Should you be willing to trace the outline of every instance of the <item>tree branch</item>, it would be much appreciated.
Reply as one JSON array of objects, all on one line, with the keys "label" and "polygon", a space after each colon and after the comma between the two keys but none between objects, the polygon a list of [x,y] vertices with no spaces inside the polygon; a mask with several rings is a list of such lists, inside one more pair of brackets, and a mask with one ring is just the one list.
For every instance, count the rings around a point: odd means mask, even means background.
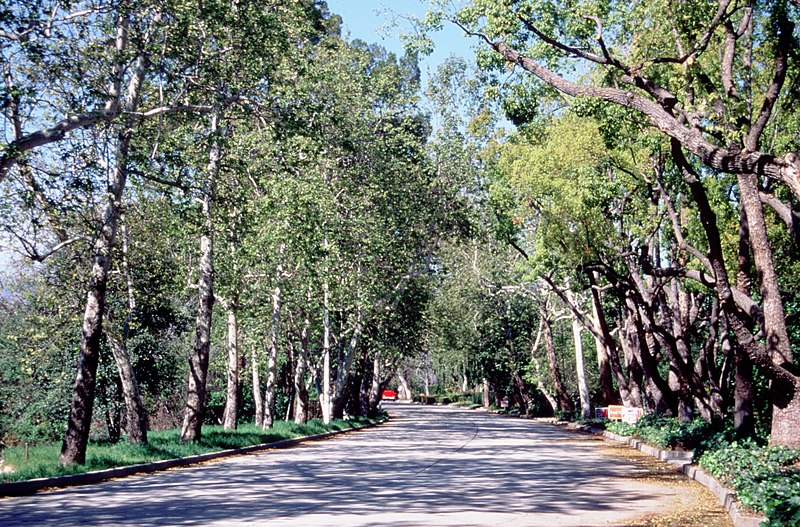
[{"label": "tree branch", "polygon": [[565,94],[575,97],[582,96],[596,98],[638,111],[663,133],[676,140],[684,147],[699,158],[707,167],[723,172],[735,174],[744,173],[751,173],[779,180],[789,186],[793,193],[800,199],[800,163],[795,155],[791,153],[781,158],[766,153],[724,149],[709,142],[697,130],[689,128],[660,104],[650,100],[634,92],[615,88],[588,86],[579,84],[566,80],[537,62],[523,55],[503,41],[496,41],[490,45],[509,62],[519,65],[549,85]]},{"label": "tree branch", "polygon": [[780,33],[775,53],[775,70],[772,83],[765,93],[765,97],[759,114],[744,141],[745,149],[754,152],[758,149],[761,135],[772,114],[777,99],[780,94],[786,78],[788,54],[793,41],[794,22],[783,19],[780,24]]},{"label": "tree branch", "polygon": [[759,195],[761,202],[770,206],[777,215],[786,225],[789,232],[797,244],[800,245],[800,215],[796,212],[788,205],[784,203],[773,195],[762,191]]}]

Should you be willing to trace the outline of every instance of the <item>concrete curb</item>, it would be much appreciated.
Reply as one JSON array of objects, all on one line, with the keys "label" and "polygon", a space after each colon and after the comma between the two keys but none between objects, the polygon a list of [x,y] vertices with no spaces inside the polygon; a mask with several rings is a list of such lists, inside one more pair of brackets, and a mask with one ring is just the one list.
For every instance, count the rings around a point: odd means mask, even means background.
[{"label": "concrete curb", "polygon": [[97,483],[102,481],[130,476],[136,474],[144,474],[197,464],[228,457],[250,454],[264,451],[290,448],[306,442],[321,440],[351,432],[367,429],[384,423],[390,419],[388,417],[376,423],[371,423],[347,429],[289,439],[273,442],[173,459],[164,460],[148,463],[114,468],[71,475],[48,478],[40,478],[16,482],[0,483],[0,498],[7,497],[29,495],[45,489],[52,489]]},{"label": "concrete curb", "polygon": [[681,470],[687,465],[691,464],[693,459],[694,451],[685,451],[665,450],[659,449],[634,438],[623,436],[607,431],[603,431],[602,435],[607,438],[620,442],[625,443],[651,456],[675,466]]},{"label": "concrete curb", "polygon": [[717,498],[722,506],[728,513],[735,527],[758,527],[765,518],[763,516],[748,512],[745,512],[736,499],[736,495],[732,490],[725,487],[717,480],[697,465],[690,464],[681,468],[682,472],[689,477],[708,488]]},{"label": "concrete curb", "polygon": [[603,436],[618,442],[625,443],[649,455],[676,466],[679,471],[707,488],[715,495],[722,506],[728,513],[735,527],[758,527],[765,518],[761,516],[743,511],[736,499],[736,495],[732,490],[725,487],[717,480],[697,465],[692,464],[694,452],[690,451],[682,451],[662,450],[633,438],[616,434],[608,431],[602,431]]}]

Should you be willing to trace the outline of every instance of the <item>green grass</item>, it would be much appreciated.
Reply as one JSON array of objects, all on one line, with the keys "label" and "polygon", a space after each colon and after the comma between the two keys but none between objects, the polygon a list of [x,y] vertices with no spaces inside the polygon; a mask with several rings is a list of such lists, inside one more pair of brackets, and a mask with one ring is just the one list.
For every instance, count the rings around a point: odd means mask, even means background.
[{"label": "green grass", "polygon": [[27,462],[23,445],[3,450],[5,463],[15,468],[15,473],[0,474],[0,483],[81,473],[111,468],[208,453],[335,431],[345,430],[376,421],[365,418],[354,418],[348,421],[334,420],[327,426],[320,420],[310,420],[306,425],[299,425],[292,422],[277,421],[272,429],[266,431],[254,425],[240,425],[237,430],[226,431],[220,426],[203,425],[201,440],[194,442],[180,443],[180,430],[152,431],[148,433],[149,444],[145,445],[132,445],[123,441],[113,444],[102,441],[91,441],[88,448],[86,464],[67,467],[58,466],[61,443],[50,443],[30,446]]}]

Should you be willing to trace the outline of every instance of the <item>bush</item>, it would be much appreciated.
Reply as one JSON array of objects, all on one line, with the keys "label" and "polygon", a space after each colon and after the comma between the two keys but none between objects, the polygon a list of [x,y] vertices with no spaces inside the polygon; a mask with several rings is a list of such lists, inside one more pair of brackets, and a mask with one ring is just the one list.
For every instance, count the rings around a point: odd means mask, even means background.
[{"label": "bush", "polygon": [[606,425],[606,430],[613,433],[623,436],[633,436],[636,430],[635,426],[619,421],[608,421]]},{"label": "bush", "polygon": [[721,448],[705,452],[699,459],[699,464],[715,477],[736,492],[738,500],[746,507],[766,515],[767,521],[764,525],[771,527],[793,526],[800,525],[800,450],[776,446],[770,447],[760,446],[752,441],[733,442]]},{"label": "bush", "polygon": [[555,417],[560,421],[567,421],[571,422],[576,420],[578,413],[577,411],[568,410],[564,411],[558,409],[555,413]]},{"label": "bush", "polygon": [[711,425],[705,421],[699,418],[687,423],[682,423],[676,419],[662,415],[652,414],[646,414],[634,425],[618,422],[610,422],[606,425],[606,429],[619,435],[632,436],[646,443],[663,448],[679,448],[687,450],[694,450],[702,445],[713,433]]}]

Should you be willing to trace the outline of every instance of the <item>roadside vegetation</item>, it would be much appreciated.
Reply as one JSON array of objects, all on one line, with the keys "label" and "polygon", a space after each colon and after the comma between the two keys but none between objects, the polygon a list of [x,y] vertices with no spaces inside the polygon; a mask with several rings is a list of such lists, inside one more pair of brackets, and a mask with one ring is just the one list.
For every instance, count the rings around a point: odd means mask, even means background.
[{"label": "roadside vegetation", "polygon": [[591,421],[592,426],[600,426],[619,435],[632,437],[663,449],[677,449],[694,451],[694,462],[736,493],[737,499],[743,506],[766,517],[765,527],[786,527],[800,525],[800,449],[766,445],[763,438],[737,438],[732,425],[718,431],[708,423],[700,419],[685,423],[673,418],[648,413],[634,425],[613,421]]}]

